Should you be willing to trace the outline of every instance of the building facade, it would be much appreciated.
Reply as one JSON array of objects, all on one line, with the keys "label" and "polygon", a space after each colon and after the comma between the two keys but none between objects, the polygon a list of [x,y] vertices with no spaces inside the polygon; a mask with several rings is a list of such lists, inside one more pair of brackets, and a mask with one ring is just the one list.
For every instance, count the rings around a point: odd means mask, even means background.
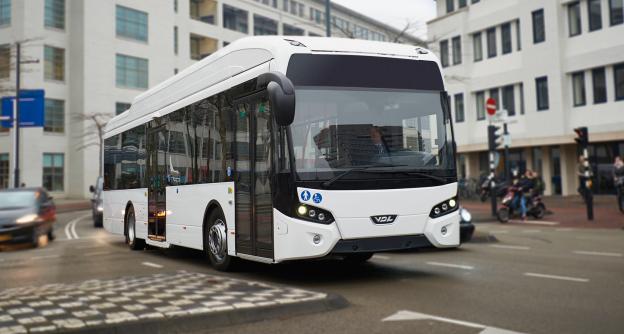
[{"label": "building facade", "polygon": [[[488,171],[487,136],[488,119],[484,102],[491,96],[497,101],[498,110],[506,116],[511,137],[509,164],[522,170],[528,168],[539,172],[545,182],[546,194],[572,195],[576,193],[578,185],[576,164],[578,157],[574,128],[588,126],[590,142],[590,160],[595,174],[594,188],[597,193],[609,193],[613,191],[611,167],[615,155],[624,155],[624,37],[624,13],[623,0],[437,0],[437,18],[428,22],[428,36],[432,47],[441,57],[451,98],[459,156],[458,163],[460,177],[475,178]],[[504,169],[501,161],[498,172]]]},{"label": "building facade", "polygon": [[[14,95],[15,70],[15,41],[24,41],[22,48],[23,60],[39,59],[39,63],[22,65],[22,89],[45,89],[45,126],[41,128],[25,128],[21,130],[20,161],[22,182],[29,186],[43,185],[58,197],[82,198],[88,195],[88,187],[95,182],[99,169],[99,150],[95,124],[126,110],[135,96],[170,77],[179,71],[235,40],[250,35],[325,36],[325,3],[319,0],[122,0],[100,1],[63,0],[0,0],[0,86],[3,95]],[[380,22],[333,3],[332,12],[332,31],[334,36],[385,41],[395,41],[416,44],[419,40]],[[0,129],[0,189],[12,185],[13,129]]]}]

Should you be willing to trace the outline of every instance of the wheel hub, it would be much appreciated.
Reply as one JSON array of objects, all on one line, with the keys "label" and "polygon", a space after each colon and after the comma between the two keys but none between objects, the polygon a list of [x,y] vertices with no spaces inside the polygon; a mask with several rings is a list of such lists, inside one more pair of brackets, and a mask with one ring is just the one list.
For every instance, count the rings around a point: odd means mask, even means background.
[{"label": "wheel hub", "polygon": [[227,241],[226,226],[224,221],[220,219],[217,219],[209,231],[209,249],[212,255],[220,262],[225,258],[227,247]]},{"label": "wheel hub", "polygon": [[130,243],[132,243],[134,241],[135,235],[134,236],[135,232],[134,226],[135,224],[135,219],[133,214],[130,214],[128,218],[128,238]]}]

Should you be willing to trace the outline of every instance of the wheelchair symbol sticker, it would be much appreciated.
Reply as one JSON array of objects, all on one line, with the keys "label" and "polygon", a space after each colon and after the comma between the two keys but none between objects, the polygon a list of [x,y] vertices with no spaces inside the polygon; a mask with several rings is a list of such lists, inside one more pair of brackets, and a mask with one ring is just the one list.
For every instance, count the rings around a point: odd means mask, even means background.
[{"label": "wheelchair symbol sticker", "polygon": [[307,190],[303,190],[305,191],[302,191],[300,196],[303,201],[308,201],[310,199],[311,195],[311,193]]},{"label": "wheelchair symbol sticker", "polygon": [[316,203],[321,203],[322,201],[322,195],[319,193],[315,193],[313,196],[313,202]]}]

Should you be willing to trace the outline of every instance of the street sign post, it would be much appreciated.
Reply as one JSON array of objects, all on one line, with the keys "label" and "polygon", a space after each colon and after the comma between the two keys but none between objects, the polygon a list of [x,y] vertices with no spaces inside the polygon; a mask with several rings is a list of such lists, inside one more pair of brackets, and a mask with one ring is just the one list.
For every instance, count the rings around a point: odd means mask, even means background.
[{"label": "street sign post", "polygon": [[487,112],[490,116],[494,116],[496,113],[497,109],[496,104],[496,100],[493,98],[491,97],[487,99],[486,104],[486,110]]},{"label": "street sign post", "polygon": [[[44,104],[45,94],[44,90],[21,90],[19,102],[19,127],[40,127],[44,126]],[[14,126],[13,122],[14,116],[15,100],[14,96],[1,97],[1,127],[10,128]]]}]

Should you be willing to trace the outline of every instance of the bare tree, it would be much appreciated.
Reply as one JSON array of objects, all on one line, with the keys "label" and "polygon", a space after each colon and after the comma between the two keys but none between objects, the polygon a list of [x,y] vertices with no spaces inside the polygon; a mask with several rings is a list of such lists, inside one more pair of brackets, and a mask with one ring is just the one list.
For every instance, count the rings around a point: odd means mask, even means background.
[{"label": "bare tree", "polygon": [[[419,28],[420,22],[406,20],[406,24],[404,25],[402,29],[392,29],[390,28],[381,30],[386,36],[390,42],[395,43],[409,43],[420,46],[426,46],[426,42],[418,38],[411,36],[407,36],[413,34]],[[339,31],[344,37],[353,39],[357,38],[354,30],[350,28],[350,26],[345,27],[338,25],[335,20],[332,24],[332,27]]]},{"label": "bare tree", "polygon": [[99,146],[99,176],[102,176],[103,154],[103,141],[104,127],[112,116],[108,113],[104,113],[100,112],[98,113],[82,114],[82,113],[74,115],[73,120],[80,121],[88,124],[78,136],[83,141],[76,148],[77,151],[83,150],[93,146]]}]

